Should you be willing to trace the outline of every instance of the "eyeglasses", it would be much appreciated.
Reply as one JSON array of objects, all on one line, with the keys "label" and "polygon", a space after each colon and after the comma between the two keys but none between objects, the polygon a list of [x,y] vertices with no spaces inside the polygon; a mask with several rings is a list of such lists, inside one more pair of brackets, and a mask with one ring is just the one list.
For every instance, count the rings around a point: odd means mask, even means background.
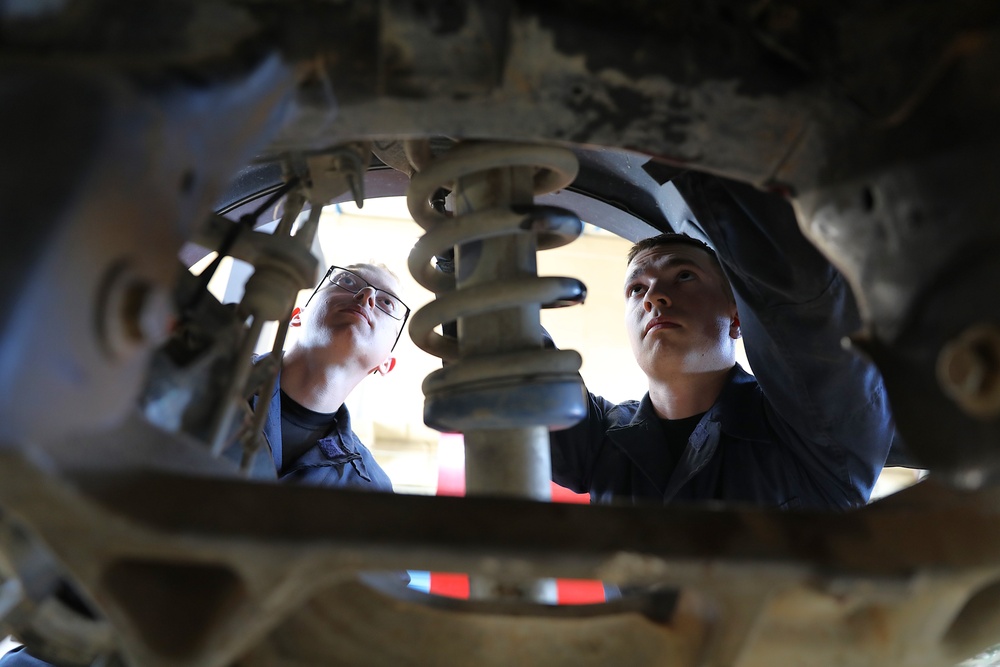
[{"label": "eyeglasses", "polygon": [[373,285],[357,274],[344,268],[332,265],[302,308],[307,307],[318,291],[328,284],[342,289],[356,295],[366,288],[371,288],[374,292],[374,303],[376,308],[392,318],[402,322],[397,338],[393,345],[393,350],[398,341],[410,313],[410,308],[398,297],[391,293]]}]

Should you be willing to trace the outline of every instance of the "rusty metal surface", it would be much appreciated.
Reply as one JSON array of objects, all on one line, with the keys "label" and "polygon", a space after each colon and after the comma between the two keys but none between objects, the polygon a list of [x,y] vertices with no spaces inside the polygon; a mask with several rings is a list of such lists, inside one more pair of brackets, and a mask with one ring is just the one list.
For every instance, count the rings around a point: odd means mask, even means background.
[{"label": "rusty metal surface", "polygon": [[[965,493],[927,483],[848,515],[778,513],[755,509],[564,506],[513,500],[406,497],[195,478],[167,473],[86,474],[73,479],[52,477],[9,450],[3,456],[0,502],[48,548],[112,621],[127,657],[142,665],[224,665],[241,654],[249,664],[460,664],[474,656],[485,664],[508,664],[513,657],[526,664],[595,664],[614,654],[628,664],[773,664],[805,654],[833,664],[946,664],[986,647],[994,637],[990,614],[976,608],[976,599],[991,598],[1000,574],[1000,497],[994,492]],[[600,579],[617,584],[656,585],[682,591],[678,601],[635,598],[604,605],[561,608],[438,599],[386,583],[372,588],[355,582],[356,573],[404,568]]]},{"label": "rusty metal surface", "polygon": [[[995,121],[1000,104],[1000,5],[989,1],[871,2],[556,2],[240,0],[68,1],[0,4],[0,131],[5,146],[0,201],[7,240],[0,251],[0,443],[0,518],[56,560],[29,572],[6,541],[0,571],[31,579],[22,592],[4,587],[3,604],[41,604],[52,580],[72,581],[108,621],[127,660],[136,665],[252,665],[458,663],[600,664],[613,655],[638,664],[766,664],[941,665],[952,663],[1000,639],[1000,544],[995,483],[1000,465],[1000,419],[941,386],[939,369],[972,333],[1000,324]],[[663,230],[686,214],[664,183],[676,167],[715,172],[792,195],[806,233],[852,280],[867,327],[856,342],[882,369],[901,430],[919,459],[945,480],[982,490],[965,493],[927,484],[850,515],[798,515],[729,508],[558,507],[504,501],[377,497],[222,481],[232,473],[188,440],[147,433],[127,420],[153,340],[108,344],[108,286],[124,264],[166,289],[180,247],[249,154],[267,162],[322,151],[355,139],[440,137],[550,142],[610,154],[586,166],[576,187]],[[597,577],[620,583],[667,585],[683,591],[672,616],[654,603],[633,602],[582,611],[510,610],[407,598],[355,584],[355,572],[403,567],[541,576]],[[991,347],[965,350],[982,370],[978,390],[989,396],[1000,370]]]}]

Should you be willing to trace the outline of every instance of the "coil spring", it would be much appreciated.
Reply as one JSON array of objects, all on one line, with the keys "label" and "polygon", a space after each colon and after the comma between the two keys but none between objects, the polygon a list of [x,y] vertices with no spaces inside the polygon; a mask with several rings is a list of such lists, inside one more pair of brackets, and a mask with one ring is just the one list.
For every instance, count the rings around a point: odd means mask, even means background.
[{"label": "coil spring", "polygon": [[[579,373],[581,356],[573,350],[531,349],[461,358],[458,341],[436,334],[434,327],[470,316],[534,304],[539,308],[573,305],[584,302],[586,287],[573,278],[532,276],[456,289],[456,275],[439,272],[431,263],[434,257],[454,247],[509,235],[534,234],[539,250],[564,246],[582,235],[583,224],[574,213],[552,206],[500,206],[451,217],[436,210],[429,201],[441,186],[452,190],[457,179],[499,168],[512,167],[534,168],[533,195],[545,194],[569,185],[577,175],[578,161],[571,151],[554,147],[483,143],[458,145],[412,178],[407,197],[409,212],[427,232],[412,249],[407,265],[419,284],[436,294],[437,299],[413,314],[409,328],[411,337],[420,348],[450,363],[427,377],[423,383],[425,424],[443,431],[460,431],[545,426],[564,429],[586,416],[585,393]],[[459,256],[458,271],[463,274],[463,259]]]}]

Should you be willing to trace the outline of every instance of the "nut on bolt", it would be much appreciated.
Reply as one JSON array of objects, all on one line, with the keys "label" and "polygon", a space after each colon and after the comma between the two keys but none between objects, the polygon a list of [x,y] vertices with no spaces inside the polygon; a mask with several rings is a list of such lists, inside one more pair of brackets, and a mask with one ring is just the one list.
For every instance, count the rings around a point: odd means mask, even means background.
[{"label": "nut on bolt", "polygon": [[123,263],[111,268],[106,277],[99,306],[98,326],[103,344],[109,355],[116,359],[126,359],[143,349],[160,344],[168,338],[175,320],[173,303],[167,290],[142,276]]},{"label": "nut on bolt", "polygon": [[937,374],[939,383],[946,394],[956,402],[963,411],[976,418],[989,419],[1000,415],[1000,326],[983,324],[970,327],[942,347],[937,360]]}]

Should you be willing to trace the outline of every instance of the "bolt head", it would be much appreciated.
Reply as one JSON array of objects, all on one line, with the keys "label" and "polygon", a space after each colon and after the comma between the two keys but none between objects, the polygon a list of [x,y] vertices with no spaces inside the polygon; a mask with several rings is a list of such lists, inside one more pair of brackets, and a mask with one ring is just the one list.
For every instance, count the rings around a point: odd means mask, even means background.
[{"label": "bolt head", "polygon": [[142,276],[127,266],[120,265],[111,270],[104,289],[100,307],[100,328],[105,349],[113,359],[122,360],[131,358],[142,350],[163,343],[169,336],[175,321],[175,312],[172,298],[166,289]]},{"label": "bolt head", "polygon": [[967,414],[982,419],[991,419],[1000,415],[1000,327],[993,325],[976,325],[966,330],[941,348],[937,362],[937,374],[939,383],[945,393],[955,401]]}]

